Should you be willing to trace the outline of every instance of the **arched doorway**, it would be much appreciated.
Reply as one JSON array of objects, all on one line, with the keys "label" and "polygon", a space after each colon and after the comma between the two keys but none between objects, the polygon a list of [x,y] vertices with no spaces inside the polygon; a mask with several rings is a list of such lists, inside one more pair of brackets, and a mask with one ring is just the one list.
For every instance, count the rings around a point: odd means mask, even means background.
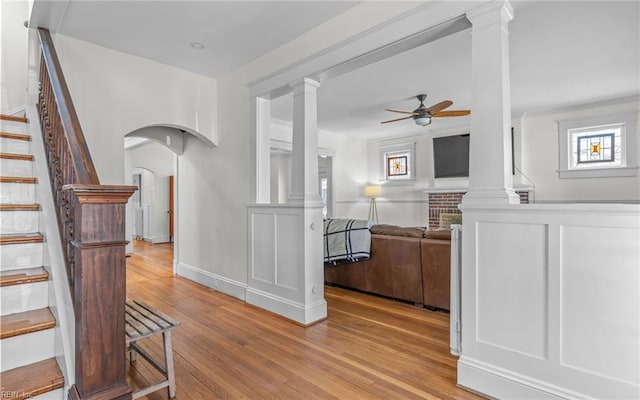
[{"label": "arched doorway", "polygon": [[173,269],[175,274],[179,255],[180,220],[179,216],[180,198],[192,198],[191,194],[180,194],[179,173],[180,159],[189,140],[203,143],[207,146],[214,147],[213,143],[201,134],[187,128],[174,125],[165,124],[148,126],[128,132],[124,137],[125,157],[125,182],[139,185],[139,196],[130,201],[127,207],[127,219],[126,236],[130,243],[127,248],[127,253],[133,253],[132,240],[136,235],[147,242],[156,243],[173,242]]}]

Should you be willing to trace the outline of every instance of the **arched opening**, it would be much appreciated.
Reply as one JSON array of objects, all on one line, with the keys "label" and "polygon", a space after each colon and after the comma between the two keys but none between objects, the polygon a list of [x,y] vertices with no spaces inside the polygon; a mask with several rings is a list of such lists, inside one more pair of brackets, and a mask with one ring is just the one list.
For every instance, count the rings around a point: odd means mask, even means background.
[{"label": "arched opening", "polygon": [[164,124],[143,127],[127,133],[124,138],[125,156],[125,182],[138,186],[139,190],[129,203],[127,209],[127,238],[130,242],[127,248],[127,253],[133,253],[133,239],[139,239],[153,244],[164,243],[173,243],[174,274],[179,256],[179,238],[180,226],[179,209],[180,199],[194,198],[187,193],[179,193],[179,162],[188,141],[199,141],[210,147],[215,145],[201,134],[190,129],[176,125]]}]

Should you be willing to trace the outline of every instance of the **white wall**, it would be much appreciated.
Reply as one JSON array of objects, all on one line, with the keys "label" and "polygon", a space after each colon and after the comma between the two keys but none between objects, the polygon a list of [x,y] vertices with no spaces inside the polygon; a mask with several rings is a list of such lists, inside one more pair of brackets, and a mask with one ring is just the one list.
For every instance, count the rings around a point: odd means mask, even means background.
[{"label": "white wall", "polygon": [[1,89],[0,112],[6,113],[18,107],[26,105],[27,73],[27,67],[28,63],[27,56],[28,31],[23,24],[28,18],[28,1],[1,1],[0,6],[1,23],[0,36],[0,83]]},{"label": "white wall", "polygon": [[[468,186],[468,178],[434,179],[433,152],[433,137],[470,133],[468,126],[460,126],[441,129],[430,127],[413,127],[407,132],[413,132],[406,136],[389,139],[382,138],[370,140],[367,144],[368,162],[367,166],[368,180],[373,184],[379,184],[383,186],[382,196],[377,202],[380,223],[385,223],[406,226],[428,226],[428,206],[426,190],[433,188],[459,188]],[[404,182],[386,182],[382,165],[381,148],[388,146],[410,144],[415,143],[415,180]]]},{"label": "white wall", "polygon": [[[532,115],[525,115],[517,128],[521,137],[522,145],[522,172],[529,177],[535,185],[535,196],[536,202],[562,202],[605,201],[609,202],[622,201],[640,201],[640,177],[577,178],[573,179],[559,179],[557,171],[559,166],[558,153],[558,128],[557,121],[568,119],[593,118],[600,115],[604,116],[624,112],[640,112],[640,100],[623,101],[618,103],[586,106],[577,106],[570,110]],[[636,135],[637,151],[640,155],[640,125],[636,132],[627,132]]]},{"label": "white wall", "polygon": [[122,137],[131,131],[151,125],[175,125],[201,133],[215,143],[216,139],[216,80],[151,61],[57,34],[54,40],[67,82],[100,179],[102,184],[121,183],[124,169]]},{"label": "white wall", "polygon": [[131,155],[131,165],[133,169],[139,168],[153,173],[151,178],[152,182],[148,182],[149,174],[143,174],[143,178],[141,196],[141,202],[143,206],[147,205],[151,207],[152,213],[148,216],[150,223],[150,232],[144,232],[145,239],[149,240],[154,243],[169,242],[169,215],[166,213],[169,208],[169,176],[174,175],[174,170],[176,154],[164,146],[150,141],[148,141],[143,144],[127,150]]}]

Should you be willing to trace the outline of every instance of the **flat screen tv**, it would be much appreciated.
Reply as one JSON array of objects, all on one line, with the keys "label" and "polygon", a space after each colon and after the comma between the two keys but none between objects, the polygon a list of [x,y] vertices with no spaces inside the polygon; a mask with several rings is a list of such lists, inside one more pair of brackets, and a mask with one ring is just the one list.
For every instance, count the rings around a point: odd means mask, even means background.
[{"label": "flat screen tv", "polygon": [[469,177],[469,134],[458,135],[433,138],[434,174],[436,178]]}]

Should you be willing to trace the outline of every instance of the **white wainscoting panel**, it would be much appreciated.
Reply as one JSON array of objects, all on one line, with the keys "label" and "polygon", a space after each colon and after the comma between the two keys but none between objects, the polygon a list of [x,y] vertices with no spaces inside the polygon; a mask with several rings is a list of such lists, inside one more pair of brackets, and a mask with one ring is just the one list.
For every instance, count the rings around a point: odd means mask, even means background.
[{"label": "white wainscoting panel", "polygon": [[596,375],[637,385],[640,384],[640,287],[640,235],[638,229],[580,226],[563,226],[561,237],[562,260],[561,267],[561,311],[560,364]]},{"label": "white wainscoting panel", "polygon": [[461,316],[462,332],[461,353],[458,365],[458,384],[495,398],[506,399],[640,399],[640,206],[625,204],[573,204],[535,205],[462,205],[463,215],[461,284]]},{"label": "white wainscoting panel", "polygon": [[285,214],[276,216],[275,238],[276,242],[274,248],[276,249],[275,276],[276,276],[275,285],[284,289],[299,293],[303,285],[301,278],[302,275],[300,265],[302,247],[295,245],[299,239],[301,226],[300,216]]},{"label": "white wainscoting panel", "polygon": [[322,206],[298,205],[289,204],[285,205],[258,204],[248,206],[248,278],[246,296],[247,302],[303,324],[308,324],[326,318],[326,302],[324,298],[322,252]]},{"label": "white wainscoting panel", "polygon": [[[477,334],[478,341],[494,346],[518,352],[543,359],[547,357],[547,256],[546,252],[547,240],[547,226],[539,224],[526,224],[478,222],[477,227]],[[526,302],[519,301],[526,297]]]},{"label": "white wainscoting panel", "polygon": [[276,216],[272,214],[264,213],[254,213],[250,222],[252,226],[252,249],[250,262],[252,267],[250,271],[250,279],[257,281],[261,281],[267,284],[274,284],[275,277],[276,250],[274,245]]}]

